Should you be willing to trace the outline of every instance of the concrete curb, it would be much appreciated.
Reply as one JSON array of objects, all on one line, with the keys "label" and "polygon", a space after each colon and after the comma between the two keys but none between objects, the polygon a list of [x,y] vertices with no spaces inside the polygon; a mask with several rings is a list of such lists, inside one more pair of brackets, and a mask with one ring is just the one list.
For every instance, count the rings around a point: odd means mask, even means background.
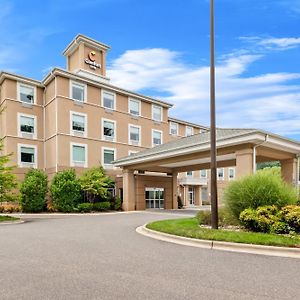
[{"label": "concrete curb", "polygon": [[19,220],[17,221],[8,221],[0,222],[0,226],[3,225],[10,225],[21,224],[25,222],[24,220]]},{"label": "concrete curb", "polygon": [[254,245],[248,244],[233,243],[227,242],[206,240],[202,240],[184,237],[169,234],[156,231],[146,228],[146,224],[137,228],[136,227],[136,232],[145,236],[159,240],[163,241],[177,244],[181,245],[208,249],[213,250],[226,251],[251,254],[264,255],[281,257],[294,258],[300,258],[300,249],[296,248],[277,247],[271,246]]}]

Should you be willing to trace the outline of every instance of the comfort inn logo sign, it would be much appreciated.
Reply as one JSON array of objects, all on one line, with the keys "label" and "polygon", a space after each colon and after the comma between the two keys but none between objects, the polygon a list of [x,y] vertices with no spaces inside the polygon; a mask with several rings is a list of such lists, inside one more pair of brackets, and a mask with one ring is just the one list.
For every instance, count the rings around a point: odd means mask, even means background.
[{"label": "comfort inn logo sign", "polygon": [[89,65],[91,69],[96,70],[97,68],[101,68],[101,64],[96,63],[96,52],[94,51],[90,51],[92,52],[89,52],[88,56],[89,57],[84,60],[86,64],[88,64]]}]

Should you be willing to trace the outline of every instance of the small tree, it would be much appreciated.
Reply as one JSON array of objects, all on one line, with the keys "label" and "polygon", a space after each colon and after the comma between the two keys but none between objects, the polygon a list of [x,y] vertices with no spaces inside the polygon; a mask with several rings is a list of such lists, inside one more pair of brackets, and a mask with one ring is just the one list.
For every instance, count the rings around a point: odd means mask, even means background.
[{"label": "small tree", "polygon": [[72,212],[75,207],[78,203],[81,197],[80,193],[81,189],[79,181],[75,174],[75,170],[69,169],[70,170],[65,170],[56,174],[53,179],[51,183],[50,189],[54,208],[62,212]]},{"label": "small tree", "polygon": [[96,167],[87,171],[81,176],[80,180],[81,188],[86,194],[89,202],[94,202],[97,198],[104,201],[108,199],[109,195],[109,193],[108,188],[109,188],[113,187],[114,183],[114,182],[110,177],[106,175],[104,169],[101,167]]},{"label": "small tree", "polygon": [[22,182],[20,190],[21,194],[21,207],[24,212],[40,212],[44,210],[46,206],[46,196],[48,188],[48,183],[47,176],[42,170],[30,169],[27,173],[23,182]]},{"label": "small tree", "polygon": [[11,199],[10,195],[11,195],[12,190],[17,187],[16,177],[12,172],[12,171],[14,167],[8,166],[6,165],[9,163],[11,154],[5,155],[1,155],[2,152],[4,147],[2,139],[0,139],[0,202],[7,201]]}]

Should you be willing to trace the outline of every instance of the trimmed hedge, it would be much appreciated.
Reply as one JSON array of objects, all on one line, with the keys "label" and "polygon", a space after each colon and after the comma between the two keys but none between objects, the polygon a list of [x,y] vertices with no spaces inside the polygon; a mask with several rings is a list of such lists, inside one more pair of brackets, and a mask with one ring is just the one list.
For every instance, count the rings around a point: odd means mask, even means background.
[{"label": "trimmed hedge", "polygon": [[21,195],[21,200],[20,202],[23,212],[40,212],[46,209],[46,196],[48,188],[48,184],[47,175],[43,171],[35,169],[30,169],[27,173],[24,180],[21,185],[20,191]]},{"label": "trimmed hedge", "polygon": [[[223,227],[223,226],[234,225],[234,226],[239,225],[239,223],[232,215],[227,209],[223,208],[219,208],[218,211],[218,221],[219,225]],[[207,225],[211,226],[211,211],[199,211],[196,216],[197,219],[199,223],[199,225]]]}]

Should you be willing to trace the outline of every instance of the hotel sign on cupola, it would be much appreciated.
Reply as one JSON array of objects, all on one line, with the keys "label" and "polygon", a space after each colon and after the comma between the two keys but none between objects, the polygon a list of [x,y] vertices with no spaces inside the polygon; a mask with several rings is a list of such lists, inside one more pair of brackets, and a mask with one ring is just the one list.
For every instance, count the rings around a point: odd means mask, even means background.
[{"label": "hotel sign on cupola", "polygon": [[91,51],[88,55],[88,58],[84,59],[85,63],[89,65],[91,69],[96,70],[98,68],[100,69],[101,68],[101,64],[96,63],[96,53],[95,51]]}]

